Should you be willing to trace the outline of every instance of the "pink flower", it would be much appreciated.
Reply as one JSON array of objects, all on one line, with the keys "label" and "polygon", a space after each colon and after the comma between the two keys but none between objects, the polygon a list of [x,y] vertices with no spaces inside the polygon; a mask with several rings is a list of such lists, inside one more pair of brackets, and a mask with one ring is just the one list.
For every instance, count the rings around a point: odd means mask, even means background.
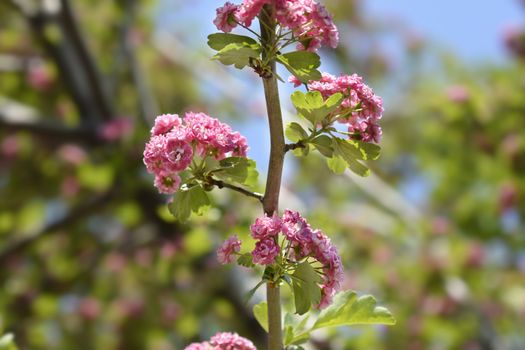
[{"label": "pink flower", "polygon": [[449,100],[456,103],[462,103],[468,101],[470,97],[470,93],[469,92],[464,86],[460,85],[454,85],[449,87],[448,87],[446,91],[446,94]]},{"label": "pink flower", "polygon": [[174,128],[180,126],[182,122],[180,117],[176,114],[164,114],[156,117],[154,126],[151,131],[151,135],[156,135],[165,134],[170,131]]},{"label": "pink flower", "polygon": [[227,1],[224,6],[216,9],[217,16],[213,22],[219,30],[223,31],[223,32],[227,33],[232,32],[230,31],[238,25],[235,21],[235,15],[238,9],[238,6],[233,4]]},{"label": "pink flower", "polygon": [[255,248],[252,252],[253,259],[253,263],[257,264],[266,265],[272,264],[275,260],[275,258],[279,255],[280,251],[280,247],[276,244],[273,238],[269,238],[258,241],[256,244]]},{"label": "pink flower", "polygon": [[200,343],[193,343],[187,346],[184,350],[215,350],[215,348],[211,346],[208,342],[204,342]]},{"label": "pink flower", "polygon": [[[288,262],[299,262],[306,258],[313,258],[322,265],[321,300],[317,307],[323,308],[330,304],[335,293],[340,290],[344,276],[342,262],[336,248],[322,231],[317,229],[312,229],[306,220],[298,212],[287,209],[280,220],[277,216],[271,217],[264,216],[256,219],[255,223],[250,227],[253,237],[258,240],[252,253],[254,264],[266,265],[274,263],[276,257],[282,252]],[[287,241],[281,248],[276,242],[276,237],[280,231]]]},{"label": "pink flower", "polygon": [[[340,93],[344,96],[341,105],[337,112],[341,115],[338,122],[347,124],[349,133],[354,134],[349,136],[350,138],[369,142],[379,143],[383,132],[377,121],[382,118],[383,108],[381,97],[375,95],[372,89],[363,82],[363,78],[355,74],[351,75],[343,75],[336,77],[327,73],[323,73],[321,79],[317,81],[311,81],[307,84],[309,91],[319,91],[325,100],[336,93]],[[293,77],[288,80],[296,84],[298,84]]]},{"label": "pink flower", "polygon": [[143,155],[143,160],[148,172],[155,175],[155,185],[161,193],[171,194],[177,191],[180,185],[180,178],[178,173],[186,170],[193,160],[195,152],[203,158],[211,156],[217,159],[222,159],[230,156],[245,157],[248,149],[246,138],[234,131],[228,125],[203,113],[187,112],[183,120],[176,114],[165,114],[157,117],[151,132],[151,137],[145,148]]},{"label": "pink flower", "polygon": [[276,216],[269,217],[265,215],[264,217],[257,218],[254,224],[251,225],[250,228],[253,238],[261,240],[261,239],[270,238],[276,236],[281,230],[281,221],[279,217],[275,215]]},{"label": "pink flower", "polygon": [[231,263],[235,260],[235,256],[240,250],[241,245],[241,241],[237,237],[235,234],[223,242],[223,244],[218,248],[217,252],[217,256],[219,263],[223,264],[227,264]]},{"label": "pink flower", "polygon": [[100,137],[105,140],[110,141],[116,141],[124,138],[132,134],[134,127],[132,119],[125,117],[114,119],[106,123],[100,128],[99,133]]},{"label": "pink flower", "polygon": [[237,15],[238,21],[248,27],[250,26],[253,20],[261,11],[263,6],[271,2],[271,0],[244,0],[242,4],[239,7]]},{"label": "pink flower", "polygon": [[143,155],[143,160],[148,172],[154,174],[158,172],[164,171],[164,155],[165,151],[166,139],[164,135],[156,135],[152,137],[146,145]]},{"label": "pink flower", "polygon": [[44,64],[39,63],[35,64],[31,64],[27,73],[27,80],[30,86],[39,91],[44,91],[50,89],[54,83],[54,77],[45,66]]},{"label": "pink flower", "polygon": [[214,348],[214,350],[256,350],[254,344],[249,340],[238,335],[237,333],[224,332],[222,333],[218,333],[210,339],[210,343]]},{"label": "pink flower", "polygon": [[170,139],[168,135],[164,151],[165,163],[165,168],[169,170],[174,172],[181,171],[187,168],[190,164],[193,158],[193,152],[192,148],[190,144],[184,141],[180,140],[174,137]]},{"label": "pink flower", "polygon": [[155,176],[154,185],[160,193],[167,194],[172,194],[179,190],[181,179],[176,173],[160,173]]},{"label": "pink flower", "polygon": [[217,16],[214,22],[218,29],[228,33],[234,26],[235,28],[233,17],[240,23],[247,27],[251,26],[253,19],[257,17],[262,10],[264,5],[272,3],[275,7],[275,16],[281,27],[290,29],[295,37],[299,38],[300,42],[297,48],[311,51],[315,51],[323,45],[327,45],[333,48],[337,47],[339,39],[339,34],[330,14],[326,10],[324,6],[312,0],[244,0],[240,6],[236,6],[228,2],[222,7],[217,10]]}]

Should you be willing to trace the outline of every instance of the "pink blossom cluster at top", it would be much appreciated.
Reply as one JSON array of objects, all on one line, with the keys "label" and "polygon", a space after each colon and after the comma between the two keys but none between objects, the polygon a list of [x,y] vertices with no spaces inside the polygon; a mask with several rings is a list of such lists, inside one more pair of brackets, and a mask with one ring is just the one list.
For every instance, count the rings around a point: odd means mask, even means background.
[{"label": "pink blossom cluster at top", "polygon": [[149,173],[155,174],[154,184],[161,193],[172,194],[178,190],[181,182],[179,173],[187,168],[191,163],[195,156],[203,158],[211,156],[218,160],[230,156],[245,157],[248,149],[246,139],[237,132],[233,131],[228,125],[203,113],[187,112],[182,120],[177,114],[165,114],[157,117],[151,132],[151,137],[145,148],[143,155],[143,160]]},{"label": "pink blossom cluster at top", "polygon": [[218,333],[212,337],[209,342],[193,343],[187,346],[184,350],[256,350],[254,344],[249,340],[238,335],[237,333],[224,332],[222,333]]},{"label": "pink blossom cluster at top", "polygon": [[290,29],[296,38],[300,39],[299,49],[305,49],[311,51],[315,51],[323,45],[327,45],[333,48],[337,47],[339,40],[339,34],[330,14],[326,10],[324,6],[313,0],[244,0],[242,4],[238,5],[227,2],[224,6],[217,9],[217,15],[214,22],[218,29],[227,33],[231,31],[239,23],[247,27],[251,26],[253,20],[261,11],[264,5],[268,4],[275,6],[275,15],[278,22],[281,26]]},{"label": "pink blossom cluster at top", "polygon": [[299,213],[291,210],[285,210],[281,219],[277,216],[270,217],[266,216],[258,218],[250,228],[252,236],[257,240],[255,248],[252,252],[253,262],[257,264],[266,265],[274,263],[281,250],[277,243],[277,235],[282,232],[286,240],[283,256],[290,261],[298,262],[308,257],[312,257],[323,266],[322,298],[319,307],[324,308],[330,304],[335,293],[340,290],[343,277],[343,269],[341,260],[336,248],[322,231],[312,228]]},{"label": "pink blossom cluster at top", "polygon": [[[310,81],[307,85],[309,91],[318,91],[322,93],[324,100],[336,93],[342,93],[344,99],[338,112],[345,116],[337,121],[348,125],[348,132],[355,134],[350,138],[359,139],[366,142],[380,142],[382,131],[378,123],[382,116],[383,111],[382,98],[374,94],[373,90],[363,82],[363,78],[356,74],[348,75],[341,75],[337,77],[327,73],[323,73],[321,79],[317,81]],[[291,76],[288,81],[293,82],[296,87],[302,84],[296,77]]]}]

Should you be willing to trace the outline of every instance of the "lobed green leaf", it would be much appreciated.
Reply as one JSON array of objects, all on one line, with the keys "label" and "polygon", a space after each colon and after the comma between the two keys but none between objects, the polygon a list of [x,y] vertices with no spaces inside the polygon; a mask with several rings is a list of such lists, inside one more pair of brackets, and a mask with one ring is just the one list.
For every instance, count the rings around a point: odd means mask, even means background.
[{"label": "lobed green leaf", "polygon": [[320,80],[322,76],[320,72],[316,69],[320,66],[320,57],[316,53],[305,51],[296,51],[276,56],[278,62],[284,65],[289,72],[300,80],[301,82],[306,83],[311,80]]},{"label": "lobed green leaf", "polygon": [[297,314],[301,315],[309,311],[312,304],[318,304],[321,299],[321,290],[318,284],[322,282],[321,278],[315,270],[309,263],[306,261],[298,265],[292,276],[293,278],[293,290],[296,312]]},{"label": "lobed green leaf", "polygon": [[222,48],[217,54],[212,57],[213,60],[218,60],[222,63],[226,65],[234,65],[236,68],[241,69],[250,64],[250,58],[259,58],[261,50],[259,44],[251,45],[244,43],[231,43]]},{"label": "lobed green leaf", "polygon": [[292,122],[287,125],[285,130],[285,134],[288,139],[293,142],[298,142],[298,141],[306,139],[308,136],[307,132],[304,129],[301,125],[295,122]]},{"label": "lobed green leaf", "polygon": [[250,188],[256,187],[258,183],[258,177],[259,175],[257,170],[255,161],[254,160],[242,157],[229,157],[221,160],[219,163],[219,171],[214,172],[214,176],[225,181],[232,183],[232,182],[240,184]]},{"label": "lobed green leaf", "polygon": [[311,330],[327,327],[348,326],[362,324],[376,324],[393,325],[397,322],[390,312],[386,308],[378,306],[374,297],[367,295],[360,297],[353,291],[346,291],[338,294],[334,299],[334,302],[327,309],[323,310]]},{"label": "lobed green leaf", "polygon": [[256,41],[250,37],[228,33],[215,33],[208,36],[208,43],[207,41],[208,46],[214,50],[219,51],[223,49],[230,44],[245,44],[245,46],[257,45]]},{"label": "lobed green leaf", "polygon": [[186,189],[181,189],[174,195],[173,200],[168,206],[168,208],[171,213],[178,221],[183,222],[187,221],[193,211],[196,215],[201,215],[210,207],[210,200],[204,189],[199,184]]}]

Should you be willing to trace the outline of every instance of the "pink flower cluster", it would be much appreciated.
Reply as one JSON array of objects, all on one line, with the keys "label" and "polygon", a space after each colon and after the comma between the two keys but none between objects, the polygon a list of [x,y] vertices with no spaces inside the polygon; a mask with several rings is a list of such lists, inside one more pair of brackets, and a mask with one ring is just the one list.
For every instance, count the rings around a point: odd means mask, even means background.
[{"label": "pink flower cluster", "polygon": [[[359,139],[366,142],[372,142],[379,143],[381,138],[382,132],[381,128],[378,124],[379,119],[381,119],[383,111],[382,101],[381,97],[375,95],[372,89],[364,83],[363,78],[356,74],[348,75],[342,75],[337,77],[327,73],[323,73],[321,79],[317,81],[310,81],[307,85],[309,91],[319,91],[323,96],[326,99],[336,93],[342,93],[344,98],[339,111],[346,117],[338,119],[341,122],[348,125],[348,132],[355,134],[350,138]],[[292,76],[288,81],[293,82],[296,87],[302,84],[296,77]]]},{"label": "pink flower cluster", "polygon": [[291,261],[297,262],[311,256],[323,266],[322,298],[318,307],[323,308],[330,304],[335,293],[340,290],[343,277],[343,269],[341,260],[336,248],[322,231],[316,229],[312,229],[305,219],[297,212],[286,209],[281,219],[277,216],[269,217],[265,216],[257,219],[250,228],[252,237],[258,240],[252,254],[254,263],[265,265],[275,262],[275,258],[282,252],[277,243],[277,235],[282,232],[287,241],[284,250],[284,257]]},{"label": "pink flower cluster", "polygon": [[209,342],[193,343],[186,347],[184,350],[256,350],[254,344],[249,340],[238,335],[237,333],[224,332],[222,333],[218,333],[211,338]]},{"label": "pink flower cluster", "polygon": [[227,2],[224,6],[217,9],[217,15],[214,23],[218,29],[224,32],[230,32],[239,23],[247,27],[251,26],[253,20],[261,11],[264,5],[269,4],[275,6],[275,15],[278,22],[283,27],[290,29],[294,35],[300,42],[298,49],[305,49],[310,51],[314,51],[320,48],[324,44],[333,48],[337,47],[339,40],[339,34],[330,14],[326,10],[324,6],[313,0],[244,0],[242,4],[238,5]]},{"label": "pink flower cluster", "polygon": [[241,245],[241,241],[237,237],[235,234],[223,242],[223,244],[218,248],[217,253],[217,258],[220,264],[227,264],[231,263],[235,260],[235,256],[240,250]]},{"label": "pink flower cluster", "polygon": [[151,137],[145,148],[143,155],[143,160],[149,173],[155,174],[154,184],[161,193],[172,194],[178,190],[181,180],[178,174],[187,168],[191,163],[195,156],[203,158],[210,156],[216,159],[222,159],[228,156],[236,156],[245,157],[248,149],[246,139],[237,132],[232,131],[229,126],[203,113],[187,112],[182,120],[177,114],[165,114],[157,117],[151,132]]}]

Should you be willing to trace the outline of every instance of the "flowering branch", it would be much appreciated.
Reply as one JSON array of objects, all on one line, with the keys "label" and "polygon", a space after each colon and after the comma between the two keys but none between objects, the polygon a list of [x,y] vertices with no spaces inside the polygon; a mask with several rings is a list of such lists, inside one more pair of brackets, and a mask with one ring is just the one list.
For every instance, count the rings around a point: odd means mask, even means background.
[{"label": "flowering branch", "polygon": [[[263,207],[266,215],[271,216],[278,210],[278,205],[284,159],[285,149],[282,115],[280,104],[277,81],[275,73],[276,69],[275,60],[270,57],[269,68],[273,74],[263,78],[264,89],[269,123],[271,143],[270,155],[267,179],[265,192],[263,200]],[[280,288],[278,283],[267,283],[267,290],[268,316],[268,350],[278,350],[283,348],[283,343],[281,319]],[[276,23],[274,17],[274,8],[269,5],[265,5],[260,15],[261,42],[263,49],[262,56],[263,60],[267,60],[269,53],[267,48],[274,46]]]}]

